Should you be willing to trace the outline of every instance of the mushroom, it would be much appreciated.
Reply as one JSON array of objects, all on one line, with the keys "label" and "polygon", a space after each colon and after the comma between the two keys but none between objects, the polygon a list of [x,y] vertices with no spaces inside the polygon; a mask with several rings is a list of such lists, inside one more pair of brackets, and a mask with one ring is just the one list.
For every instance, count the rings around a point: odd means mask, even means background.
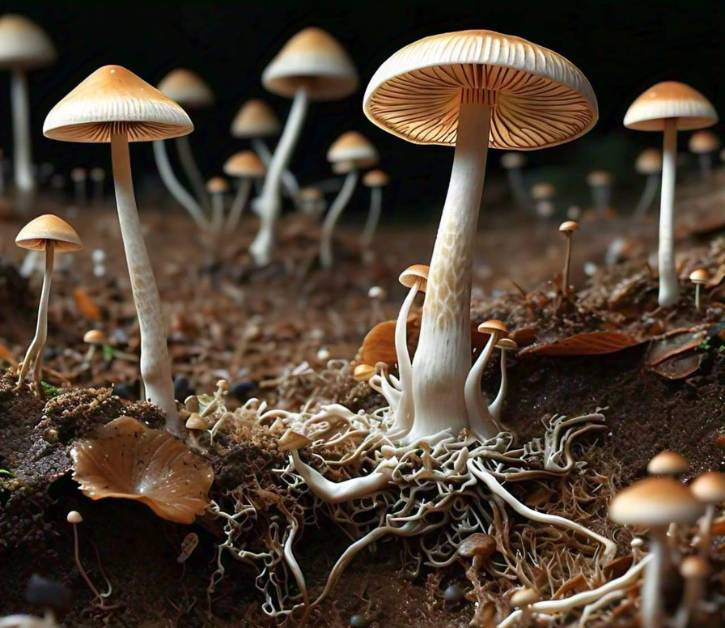
[{"label": "mushroom", "polygon": [[326,209],[325,199],[321,190],[317,187],[311,186],[307,186],[299,190],[298,198],[302,211],[306,214],[314,218],[320,216]]},{"label": "mushroom", "polygon": [[525,209],[529,207],[530,201],[523,179],[522,170],[526,163],[526,159],[523,153],[519,152],[504,152],[501,157],[500,162],[503,168],[506,170],[508,182],[511,189],[512,196],[521,209]]},{"label": "mushroom", "polygon": [[498,393],[496,397],[489,406],[489,411],[496,422],[500,424],[503,407],[507,393],[508,383],[506,361],[506,353],[518,350],[518,345],[512,338],[501,338],[495,346],[499,350],[501,355],[500,362],[501,379]]},{"label": "mushroom", "polygon": [[470,568],[466,570],[466,574],[469,580],[476,586],[478,583],[478,573],[484,564],[496,550],[496,540],[491,536],[484,533],[473,533],[466,537],[459,545],[456,552],[459,557],[473,559]]},{"label": "mushroom", "polygon": [[559,232],[563,234],[567,241],[566,248],[564,265],[563,269],[561,287],[562,293],[565,297],[571,292],[570,277],[571,256],[572,248],[572,240],[574,232],[578,230],[579,226],[578,223],[572,220],[569,220],[562,223],[559,227]]},{"label": "mushroom", "polygon": [[6,14],[0,18],[0,66],[11,71],[11,100],[13,127],[13,151],[15,184],[18,194],[18,204],[22,211],[27,211],[30,207],[35,189],[35,181],[33,175],[30,124],[30,110],[26,71],[48,65],[56,60],[56,52],[52,43],[43,30],[30,20],[22,16],[11,14]]},{"label": "mushroom", "polygon": [[211,198],[212,204],[212,219],[211,224],[212,230],[216,237],[220,236],[224,227],[225,203],[225,196],[229,189],[229,184],[223,177],[215,176],[208,180],[206,184],[206,189]]},{"label": "mushroom", "polygon": [[707,180],[711,176],[713,156],[717,152],[720,147],[720,140],[715,134],[707,130],[703,130],[695,133],[689,138],[688,145],[689,150],[697,156],[701,173],[703,179]]},{"label": "mushroom", "polygon": [[81,167],[76,167],[71,170],[70,177],[74,185],[74,200],[76,208],[85,207],[87,204],[87,193],[86,189],[87,173],[86,169]]},{"label": "mushroom", "polygon": [[[414,428],[406,438],[414,441],[447,430],[455,433],[469,424],[464,390],[471,365],[470,297],[472,278],[472,259],[482,193],[488,147],[515,150],[528,150],[557,145],[585,134],[595,123],[598,115],[595,95],[587,79],[574,65],[556,53],[522,39],[480,29],[429,36],[402,48],[382,64],[370,81],[364,99],[364,111],[371,121],[394,135],[416,143],[456,146],[449,187],[431,260],[427,292],[423,310],[420,340],[413,365]],[[495,423],[487,416],[488,437],[495,435]]]},{"label": "mushroom", "polygon": [[531,606],[540,600],[540,595],[536,590],[529,588],[523,588],[514,592],[510,599],[511,604],[515,607],[520,608],[521,612],[520,621],[520,626],[529,626],[532,618],[532,611]]},{"label": "mushroom", "polygon": [[359,171],[373,166],[378,160],[377,152],[370,142],[358,132],[351,131],[343,134],[330,147],[327,154],[327,158],[337,173],[346,174],[344,183],[338,194],[330,206],[322,226],[320,244],[320,261],[323,268],[330,269],[333,263],[332,239],[334,228],[340,216],[349,202],[356,187],[359,176]]},{"label": "mushroom", "polygon": [[609,172],[602,170],[596,170],[589,172],[586,178],[587,185],[590,187],[592,195],[592,205],[595,211],[602,217],[606,215],[611,208],[611,195],[612,177]]},{"label": "mushroom", "polygon": [[675,476],[683,474],[688,470],[688,462],[683,456],[676,452],[668,450],[663,450],[651,459],[647,466],[647,472],[652,475],[666,475]]},{"label": "mushroom", "polygon": [[695,285],[695,309],[699,312],[701,308],[701,286],[707,284],[709,279],[709,275],[706,269],[700,268],[691,272],[689,276],[690,281]]},{"label": "mushroom", "polygon": [[108,339],[105,333],[101,330],[95,329],[91,329],[84,334],[83,338],[83,342],[90,345],[88,350],[82,362],[83,368],[88,368],[95,354],[97,347],[106,345],[108,343]]},{"label": "mushroom", "polygon": [[695,497],[706,506],[705,514],[700,521],[699,544],[700,556],[704,558],[709,557],[712,524],[716,505],[725,501],[725,474],[713,471],[705,473],[697,477],[692,483],[690,488]]},{"label": "mushroom", "polygon": [[370,205],[365,225],[360,240],[363,249],[370,249],[377,227],[380,217],[382,206],[382,188],[389,184],[389,177],[385,172],[379,169],[368,171],[363,178],[363,186],[370,188]]},{"label": "mushroom", "polygon": [[689,490],[674,479],[667,477],[651,477],[639,481],[619,493],[612,501],[609,507],[609,516],[615,522],[626,525],[647,526],[650,530],[652,560],[646,566],[645,581],[642,591],[641,618],[643,628],[658,628],[664,625],[664,621],[661,596],[663,579],[669,567],[669,549],[667,541],[667,529],[670,523],[686,524],[694,520],[702,513],[703,507]]},{"label": "mushroom", "polygon": [[107,593],[103,594],[99,591],[93,583],[88,574],[84,568],[80,559],[78,527],[84,521],[82,515],[77,511],[69,511],[66,517],[66,521],[71,524],[73,529],[74,545],[74,555],[75,563],[82,577],[95,596],[98,600],[100,609],[105,609],[104,600],[111,593],[110,585]]},{"label": "mushroom", "polygon": [[105,172],[103,168],[99,167],[95,167],[90,170],[90,179],[93,185],[93,203],[98,206],[103,205],[104,199],[104,192]]},{"label": "mushroom", "polygon": [[264,164],[253,150],[246,150],[237,152],[227,159],[223,167],[225,174],[238,179],[238,185],[237,192],[231,205],[225,228],[230,232],[234,231],[237,227],[244,209],[248,201],[253,181],[262,179],[265,175],[266,169]]},{"label": "mushroom", "polygon": [[639,220],[645,216],[656,196],[657,191],[660,185],[660,176],[662,169],[662,153],[657,149],[653,148],[649,148],[642,151],[638,156],[635,163],[635,169],[638,173],[646,176],[646,183],[639,201],[634,212],[634,217]]},{"label": "mushroom", "polygon": [[44,348],[47,336],[47,317],[55,253],[76,251],[82,248],[81,240],[73,227],[56,215],[46,214],[35,218],[23,227],[16,237],[15,243],[20,247],[32,251],[45,251],[45,266],[35,334],[22,362],[18,378],[18,386],[22,383],[26,375],[32,367],[34,389],[36,394],[42,397],[41,376]]},{"label": "mushroom", "polygon": [[274,243],[276,222],[281,209],[280,186],[282,176],[288,165],[302,128],[309,101],[321,101],[342,99],[352,94],[358,86],[357,73],[346,52],[333,37],[321,29],[312,27],[302,30],[290,39],[264,70],[262,80],[266,90],[294,100],[283,131],[269,165],[259,203],[261,223],[259,231],[250,249],[255,262],[261,266],[270,263]]},{"label": "mushroom", "polygon": [[44,123],[43,133],[51,139],[80,142],[111,143],[114,182],[119,220],[139,323],[141,342],[140,370],[147,397],[165,413],[167,430],[180,435],[182,428],[174,399],[170,360],[167,347],[165,326],[160,298],[144,241],[134,194],[130,163],[129,141],[147,141],[174,137],[192,132],[193,126],[183,109],[133,73],[119,66],[104,66],[90,75],[51,110]]},{"label": "mushroom", "polygon": [[369,287],[368,296],[372,302],[373,324],[375,324],[384,318],[384,313],[381,304],[386,298],[387,296],[385,289],[377,285]]},{"label": "mushroom", "polygon": [[688,556],[683,559],[680,565],[680,574],[685,581],[685,590],[681,605],[677,613],[674,625],[678,628],[686,628],[690,625],[701,625],[697,623],[698,608],[704,592],[707,579],[711,573],[711,569],[707,561],[700,556]]},{"label": "mushroom", "polygon": [[669,81],[656,84],[641,95],[631,104],[624,118],[624,124],[627,128],[645,131],[663,131],[663,159],[660,214],[658,263],[659,269],[659,290],[658,303],[664,307],[672,305],[679,299],[679,288],[675,266],[674,247],[674,201],[677,149],[677,130],[691,130],[711,126],[717,122],[718,117],[712,105],[703,95],[683,83]]},{"label": "mushroom", "polygon": [[536,213],[542,218],[548,218],[552,216],[554,211],[553,199],[556,193],[556,189],[553,184],[546,182],[540,182],[533,185],[530,192],[530,196],[534,202]]}]

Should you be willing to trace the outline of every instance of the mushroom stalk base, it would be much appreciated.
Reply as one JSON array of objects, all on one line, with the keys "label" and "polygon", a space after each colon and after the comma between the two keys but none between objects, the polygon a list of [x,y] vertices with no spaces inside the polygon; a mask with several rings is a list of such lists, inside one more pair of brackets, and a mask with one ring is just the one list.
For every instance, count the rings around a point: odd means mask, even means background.
[{"label": "mushroom stalk base", "polygon": [[412,442],[448,429],[454,434],[469,425],[464,393],[465,382],[471,366],[470,294],[471,290],[473,249],[484,182],[490,125],[491,109],[487,103],[475,102],[484,93],[473,92],[463,95],[460,107],[455,154],[448,191],[431,260],[418,347],[413,362],[413,396],[415,412],[414,425],[407,439]]},{"label": "mushroom stalk base", "polygon": [[208,210],[210,206],[209,198],[206,192],[204,180],[195,159],[187,136],[182,136],[175,139],[177,152],[183,168],[189,180],[200,205]]},{"label": "mushroom stalk base", "polygon": [[376,231],[380,216],[382,207],[382,188],[378,187],[373,187],[370,191],[370,206],[364,229],[361,238],[361,244],[364,250],[370,248]]},{"label": "mushroom stalk base", "polygon": [[11,99],[13,126],[13,139],[14,173],[16,189],[18,196],[17,202],[21,212],[29,211],[35,189],[35,183],[32,168],[30,121],[30,109],[28,99],[28,92],[27,77],[24,71],[20,69],[14,69],[11,74]]},{"label": "mushroom stalk base", "polygon": [[269,166],[259,201],[259,210],[261,221],[260,228],[250,248],[250,252],[255,262],[259,266],[267,265],[271,260],[272,252],[274,245],[276,223],[281,209],[280,187],[283,174],[287,167],[298,139],[306,114],[308,102],[308,97],[305,89],[300,89],[296,94],[283,131]]},{"label": "mushroom stalk base", "polygon": [[139,325],[141,341],[140,370],[147,398],[166,414],[166,430],[178,436],[182,431],[175,402],[171,370],[171,363],[168,353],[165,327],[159,294],[144,241],[133,188],[127,135],[120,133],[113,133],[111,142],[114,183],[119,221]]},{"label": "mushroom stalk base", "polygon": [[353,194],[356,187],[359,175],[357,170],[353,170],[347,174],[342,188],[333,202],[324,220],[321,232],[320,251],[320,261],[322,267],[328,269],[332,267],[334,260],[332,243],[332,239],[335,226],[345,208],[348,204]]},{"label": "mushroom stalk base", "polygon": [[660,306],[666,307],[674,304],[679,299],[679,285],[675,267],[674,248],[674,200],[676,173],[677,130],[675,119],[666,119],[664,125],[663,157],[662,172],[661,201],[659,224],[659,248],[658,252],[659,290],[658,302]]}]

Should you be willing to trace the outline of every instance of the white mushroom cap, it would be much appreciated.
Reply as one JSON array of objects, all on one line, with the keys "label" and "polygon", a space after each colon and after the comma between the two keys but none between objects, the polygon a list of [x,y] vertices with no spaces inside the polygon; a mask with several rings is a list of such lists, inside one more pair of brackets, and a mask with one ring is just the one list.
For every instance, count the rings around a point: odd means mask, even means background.
[{"label": "white mushroom cap", "polygon": [[240,108],[232,122],[231,129],[231,135],[236,138],[267,137],[277,135],[281,128],[280,122],[273,110],[268,104],[259,99],[253,99],[245,102]]},{"label": "white mushroom cap", "polygon": [[327,154],[328,161],[335,165],[338,165],[339,172],[346,172],[353,169],[360,169],[369,167],[375,164],[379,159],[378,154],[374,146],[361,134],[355,131],[350,131],[341,135],[329,148]]},{"label": "white mushroom cap", "polygon": [[656,475],[678,475],[686,472],[688,467],[688,462],[683,456],[676,452],[668,450],[663,450],[651,459],[646,467],[649,474]]},{"label": "white mushroom cap", "polygon": [[459,105],[462,92],[492,107],[489,145],[496,149],[528,150],[561,144],[584,134],[594,125],[598,117],[596,98],[589,82],[579,69],[559,54],[523,39],[486,30],[469,30],[441,34],[423,38],[397,51],[380,66],[370,81],[364,97],[364,112],[372,122],[392,134],[414,143],[448,145],[456,145]]},{"label": "white mushroom cap", "polygon": [[687,579],[692,578],[705,578],[709,576],[711,572],[710,566],[706,560],[701,557],[693,554],[682,559],[680,566],[680,573],[682,577]]},{"label": "white mushroom cap", "polygon": [[660,150],[653,148],[647,148],[640,153],[637,158],[635,164],[636,171],[641,174],[655,174],[661,172],[662,168],[662,154]]},{"label": "white mushroom cap", "polygon": [[697,477],[692,483],[690,487],[692,492],[699,501],[713,505],[725,501],[725,473],[715,472],[714,471],[705,473]]},{"label": "white mushroom cap", "polygon": [[609,517],[620,524],[660,527],[673,523],[690,523],[702,514],[704,507],[695,497],[690,490],[674,479],[667,477],[649,477],[637,482],[619,493],[612,501],[609,508]]},{"label": "white mushroom cap", "polygon": [[510,598],[511,604],[516,607],[524,607],[535,603],[540,600],[540,594],[532,588],[524,588],[516,591]]},{"label": "white mushroom cap", "polygon": [[73,525],[79,524],[83,522],[83,518],[81,514],[77,511],[69,511],[66,518],[68,523],[75,524]]},{"label": "white mushroom cap", "polygon": [[165,95],[179,104],[183,107],[195,108],[211,106],[214,101],[214,96],[211,89],[198,74],[184,68],[178,68],[170,72],[162,79],[158,85],[158,89]]},{"label": "white mushroom cap", "polygon": [[48,241],[52,241],[56,252],[73,252],[83,248],[79,235],[71,225],[56,215],[46,214],[37,217],[25,225],[18,234],[15,241],[17,246],[30,250],[45,250]]},{"label": "white mushroom cap", "polygon": [[56,51],[51,41],[43,30],[28,18],[19,15],[7,14],[0,18],[0,67],[36,68],[51,64],[56,58]]},{"label": "white mushroom cap", "polygon": [[695,284],[705,284],[708,282],[709,276],[708,272],[704,268],[700,268],[691,272],[689,276],[690,281]]},{"label": "white mushroom cap", "polygon": [[624,124],[627,128],[645,131],[664,131],[664,121],[669,118],[675,118],[678,130],[689,130],[709,127],[716,123],[718,119],[717,113],[711,103],[701,93],[685,84],[673,81],[666,81],[654,85],[638,97],[630,106],[625,115]]}]

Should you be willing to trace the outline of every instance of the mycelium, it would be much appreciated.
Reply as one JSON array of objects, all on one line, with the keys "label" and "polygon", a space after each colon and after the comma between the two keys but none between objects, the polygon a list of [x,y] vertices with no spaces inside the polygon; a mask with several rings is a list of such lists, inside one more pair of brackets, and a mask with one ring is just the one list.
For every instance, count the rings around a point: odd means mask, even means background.
[{"label": "mycelium", "polygon": [[688,130],[699,129],[711,126],[718,121],[717,114],[711,103],[699,92],[680,82],[668,81],[654,85],[637,98],[630,106],[624,118],[624,126],[637,130],[663,132],[663,157],[659,227],[659,247],[658,256],[659,288],[658,303],[664,307],[673,305],[678,299],[680,290],[675,266],[674,243],[674,204],[678,130]]},{"label": "mycelium", "polygon": [[111,144],[113,172],[119,221],[139,323],[141,342],[140,368],[146,396],[166,413],[166,429],[178,435],[182,429],[174,399],[170,360],[167,347],[166,330],[160,298],[144,241],[134,194],[130,162],[129,142],[159,140],[190,133],[194,127],[183,109],[133,73],[119,66],[104,66],[90,75],[52,109],[45,120],[43,130],[46,137],[63,141]]},{"label": "mycelium", "polygon": [[253,150],[244,150],[236,153],[227,159],[223,167],[225,174],[238,180],[236,193],[230,207],[225,227],[228,232],[234,231],[238,225],[244,209],[248,202],[253,182],[264,178],[266,171],[265,165]]},{"label": "mycelium", "polygon": [[358,182],[360,170],[369,168],[378,162],[378,154],[373,145],[361,134],[354,131],[350,131],[343,134],[332,144],[327,153],[327,158],[337,173],[345,175],[345,180],[342,187],[332,203],[322,225],[320,241],[320,262],[323,268],[330,269],[334,262],[332,242],[335,225],[352,197]]},{"label": "mycelium", "polygon": [[689,150],[697,157],[702,178],[707,181],[712,173],[712,167],[713,157],[717,152],[720,147],[720,140],[715,134],[707,130],[703,130],[695,133],[689,138],[688,145]]},{"label": "mycelium", "polygon": [[375,169],[366,173],[363,178],[363,185],[370,189],[370,204],[366,221],[360,240],[361,246],[365,250],[371,247],[380,218],[382,207],[382,199],[383,189],[389,182],[389,177],[383,170]]},{"label": "mycelium", "polygon": [[640,198],[634,210],[634,217],[637,219],[644,217],[655,199],[660,185],[660,176],[662,169],[662,153],[657,149],[649,148],[642,151],[638,156],[635,162],[635,168],[636,172],[646,177],[646,182]]},{"label": "mycelium", "polygon": [[33,251],[45,251],[45,269],[37,319],[35,335],[26,353],[19,371],[18,384],[19,386],[32,367],[34,389],[36,394],[42,397],[41,379],[43,356],[47,334],[47,325],[48,309],[55,253],[76,251],[82,248],[81,240],[73,227],[56,215],[49,214],[33,219],[16,236],[16,243],[19,247]]},{"label": "mycelium", "polygon": [[321,29],[309,27],[303,30],[290,39],[264,70],[262,81],[266,89],[278,95],[294,99],[283,131],[271,160],[259,200],[260,228],[250,250],[257,265],[262,266],[270,262],[274,246],[276,223],[281,210],[280,186],[283,174],[289,163],[303,125],[309,102],[342,99],[352,94],[358,86],[357,73],[346,52],[331,35]]},{"label": "mycelium", "polygon": [[27,78],[27,71],[51,64],[57,58],[53,44],[41,28],[27,18],[18,15],[8,14],[0,18],[0,67],[11,71],[11,102],[13,126],[13,151],[15,184],[18,194],[17,203],[21,211],[27,211],[30,207],[36,186],[33,171],[31,148],[30,111]]}]

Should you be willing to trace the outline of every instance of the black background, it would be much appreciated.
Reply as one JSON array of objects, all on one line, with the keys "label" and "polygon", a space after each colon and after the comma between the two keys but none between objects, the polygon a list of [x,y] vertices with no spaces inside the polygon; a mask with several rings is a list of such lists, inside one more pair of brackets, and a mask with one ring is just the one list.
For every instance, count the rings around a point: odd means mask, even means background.
[{"label": "black background", "polygon": [[[517,35],[557,51],[579,66],[591,81],[600,102],[600,123],[587,137],[568,145],[530,154],[530,164],[583,189],[582,174],[594,166],[614,170],[625,184],[635,152],[643,146],[660,144],[658,135],[624,130],[621,123],[626,107],[640,92],[659,80],[674,79],[683,81],[702,91],[717,107],[725,102],[723,28],[725,1],[569,0],[458,2],[452,0],[408,2],[369,2],[342,0],[335,3],[258,1],[254,2],[36,2],[26,1],[0,2],[0,11],[25,14],[43,27],[58,47],[58,63],[31,75],[31,98],[36,162],[49,160],[66,171],[76,165],[107,165],[108,147],[64,144],[42,138],[40,130],[46,113],[61,97],[98,66],[111,63],[124,65],[155,85],[173,67],[184,66],[199,72],[212,87],[218,100],[213,110],[192,113],[197,128],[191,140],[206,175],[217,174],[225,157],[244,144],[229,137],[229,123],[243,99],[262,96],[284,117],[290,101],[265,93],[259,79],[262,69],[289,37],[307,25],[321,26],[338,38],[353,58],[361,75],[361,91],[344,101],[313,104],[292,166],[304,182],[330,176],[323,152],[341,132],[357,128],[374,141],[383,156],[383,165],[399,183],[393,188],[397,206],[415,211],[437,206],[444,195],[452,154],[449,149],[411,145],[374,128],[361,113],[361,99],[366,83],[380,63],[402,46],[428,34],[479,27]],[[10,125],[7,75],[0,75],[1,101],[0,146],[10,146]],[[149,146],[138,146],[132,152],[137,179],[155,172]],[[498,156],[492,152],[488,164],[494,175],[498,168]]]}]

